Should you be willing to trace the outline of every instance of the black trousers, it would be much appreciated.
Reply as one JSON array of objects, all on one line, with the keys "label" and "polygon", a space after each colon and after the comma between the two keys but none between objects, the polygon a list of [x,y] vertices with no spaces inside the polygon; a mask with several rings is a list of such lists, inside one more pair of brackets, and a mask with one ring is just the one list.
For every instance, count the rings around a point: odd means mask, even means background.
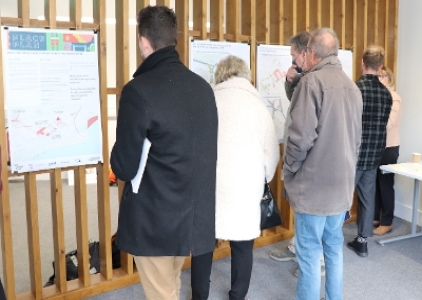
[{"label": "black trousers", "polygon": [[[376,188],[375,203],[375,210],[374,221],[380,221],[380,224],[384,226],[388,226],[392,225],[393,220],[394,216],[395,200],[394,181],[394,173],[390,173],[382,174],[381,170],[378,167],[377,172]],[[399,156],[399,145],[394,147],[387,147],[384,152],[381,161],[380,165],[391,164],[396,164]]]},{"label": "black trousers", "polygon": [[253,246],[254,240],[250,240],[248,241],[230,241],[231,253],[231,289],[229,292],[229,300],[244,300],[248,292],[251,277],[253,260]]},{"label": "black trousers", "polygon": [[1,280],[0,281],[0,300],[6,300],[6,297],[3,287]]},{"label": "black trousers", "polygon": [[192,296],[192,300],[207,300],[209,295],[210,283],[210,277],[212,264],[213,252],[210,252],[205,254],[196,256],[192,256],[191,261],[191,280]]},{"label": "black trousers", "polygon": [[[248,291],[251,277],[253,260],[253,246],[254,240],[248,241],[230,241],[231,253],[231,289],[229,292],[229,300],[244,300]],[[208,300],[210,284],[210,277],[213,251],[199,256],[192,256],[191,261],[191,278],[192,300]]]}]

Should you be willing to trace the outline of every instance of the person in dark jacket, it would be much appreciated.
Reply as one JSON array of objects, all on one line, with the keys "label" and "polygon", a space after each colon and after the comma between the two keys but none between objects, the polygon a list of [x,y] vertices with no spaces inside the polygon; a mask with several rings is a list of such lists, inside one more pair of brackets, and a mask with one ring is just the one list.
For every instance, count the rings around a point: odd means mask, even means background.
[{"label": "person in dark jacket", "polygon": [[355,239],[347,244],[348,248],[352,250],[361,257],[368,257],[367,238],[373,236],[373,224],[375,208],[376,180],[377,170],[382,158],[386,145],[386,128],[392,104],[392,97],[390,92],[379,80],[378,74],[383,65],[385,54],[384,49],[380,46],[372,45],[364,50],[361,66],[362,68],[362,75],[356,83],[361,91],[363,100],[362,129],[362,138],[356,170],[356,174],[355,183],[358,194],[358,209],[357,218],[358,234]]},{"label": "person in dark jacket", "polygon": [[[215,199],[218,119],[214,94],[210,85],[183,65],[175,48],[177,40],[177,20],[174,11],[164,6],[148,6],[138,13],[137,20],[139,47],[144,60],[135,73],[133,79],[123,88],[120,100],[117,120],[116,139],[110,158],[111,166],[117,178],[125,182],[120,205],[116,243],[120,250],[133,254],[147,299],[179,299],[181,268],[186,256],[212,255],[215,245]],[[140,187],[132,188],[131,181],[137,173],[143,148],[143,144],[146,137],[151,143]]]}]

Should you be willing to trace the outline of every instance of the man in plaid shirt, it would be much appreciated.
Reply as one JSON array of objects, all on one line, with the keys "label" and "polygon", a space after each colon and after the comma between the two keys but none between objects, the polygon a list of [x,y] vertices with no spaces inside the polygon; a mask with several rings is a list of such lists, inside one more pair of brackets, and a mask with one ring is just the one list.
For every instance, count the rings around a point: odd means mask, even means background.
[{"label": "man in plaid shirt", "polygon": [[358,256],[365,257],[368,255],[367,242],[367,237],[373,236],[373,220],[375,205],[376,173],[386,145],[386,127],[392,104],[392,98],[390,93],[386,87],[380,82],[377,75],[383,64],[385,55],[384,50],[381,46],[370,46],[363,52],[362,65],[362,75],[356,83],[362,93],[363,103],[362,126],[362,135],[361,146],[357,166],[355,182],[359,200],[358,205],[357,226],[358,224],[358,235],[353,241],[348,243],[348,248],[355,251]]}]

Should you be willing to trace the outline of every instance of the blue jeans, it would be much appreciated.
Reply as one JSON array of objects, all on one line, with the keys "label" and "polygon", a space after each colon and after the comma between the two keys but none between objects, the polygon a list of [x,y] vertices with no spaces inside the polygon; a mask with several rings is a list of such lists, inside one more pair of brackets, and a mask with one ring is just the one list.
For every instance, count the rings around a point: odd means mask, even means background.
[{"label": "blue jeans", "polygon": [[322,252],[324,254],[326,271],[325,296],[325,300],[343,300],[343,245],[344,239],[342,229],[346,212],[332,216],[320,216],[297,213],[295,213],[295,224],[296,254],[300,269],[296,293],[296,300],[320,300],[321,275],[321,265],[320,260]]}]

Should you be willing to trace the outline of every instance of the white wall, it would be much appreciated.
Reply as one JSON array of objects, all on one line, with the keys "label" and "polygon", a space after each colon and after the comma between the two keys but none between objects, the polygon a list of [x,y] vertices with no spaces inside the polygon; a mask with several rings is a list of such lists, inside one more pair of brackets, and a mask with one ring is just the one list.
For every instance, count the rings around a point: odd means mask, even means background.
[{"label": "white wall", "polygon": [[[402,121],[400,130],[401,138],[400,153],[399,162],[410,162],[412,152],[422,152],[422,55],[422,42],[420,30],[422,26],[422,20],[420,13],[422,10],[422,1],[416,0],[399,0],[398,38],[397,79],[397,91],[402,98],[403,102],[402,107]],[[414,187],[413,180],[400,176],[396,176],[396,208],[395,212],[396,216],[410,221]],[[418,224],[422,226],[422,202],[419,198],[419,211]]]}]

